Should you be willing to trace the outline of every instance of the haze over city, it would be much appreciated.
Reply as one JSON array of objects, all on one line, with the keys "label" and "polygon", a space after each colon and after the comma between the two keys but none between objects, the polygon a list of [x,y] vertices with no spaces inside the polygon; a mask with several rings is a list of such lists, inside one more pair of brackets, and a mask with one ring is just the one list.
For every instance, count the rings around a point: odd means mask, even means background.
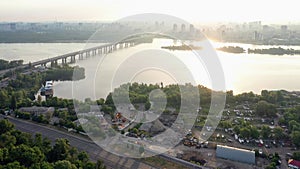
[{"label": "haze over city", "polygon": [[267,23],[278,23],[287,24],[290,22],[298,22],[300,19],[297,0],[273,1],[249,0],[245,1],[235,0],[225,0],[227,1],[213,0],[202,1],[194,0],[183,1],[165,0],[164,1],[158,0],[147,1],[131,0],[123,1],[125,0],[91,0],[87,1],[83,0],[66,0],[62,1],[58,0],[25,0],[4,0],[0,2],[0,22],[7,22],[15,21],[32,22],[59,21],[112,21],[131,15],[142,13],[161,13],[176,16],[191,22],[217,22],[221,21],[236,22],[245,22],[261,20]]}]

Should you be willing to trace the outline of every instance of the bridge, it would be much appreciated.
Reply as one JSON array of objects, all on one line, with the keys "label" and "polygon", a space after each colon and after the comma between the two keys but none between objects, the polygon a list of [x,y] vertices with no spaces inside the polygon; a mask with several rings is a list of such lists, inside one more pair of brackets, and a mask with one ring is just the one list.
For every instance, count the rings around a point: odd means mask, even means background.
[{"label": "bridge", "polygon": [[62,61],[59,63],[63,64],[74,63],[78,60],[82,60],[89,57],[94,56],[101,54],[105,54],[112,53],[112,52],[126,48],[132,47],[142,43],[150,43],[152,42],[154,38],[167,38],[174,39],[174,38],[164,34],[160,33],[142,33],[138,34],[132,35],[119,42],[115,43],[111,43],[86,49],[61,55],[50,58],[24,64],[23,65],[8,69],[2,70],[0,72],[0,76],[2,76],[8,72],[37,66],[45,66],[50,63],[50,67],[58,65],[59,61]]},{"label": "bridge", "polygon": [[137,44],[133,42],[120,42],[116,44],[107,44],[82,50],[65,54],[61,55],[55,57],[42,60],[41,60],[27,64],[26,66],[39,66],[37,65],[45,66],[50,63],[51,66],[57,65],[60,59],[62,64],[73,63],[75,63],[76,60],[83,60],[84,58],[88,58],[92,56],[95,56],[101,54],[106,54],[111,53],[118,50],[125,48],[131,47]]},{"label": "bridge", "polygon": [[67,64],[68,62],[66,61],[69,61],[69,63],[73,63],[77,60],[80,60],[101,54],[106,54],[111,53],[115,51],[130,47],[143,43],[148,43],[153,41],[153,38],[157,37],[170,38],[170,37],[160,33],[145,33],[141,34],[138,34],[128,37],[121,41],[120,42],[107,44],[78,51],[65,54],[51,58],[46,59],[23,65],[26,66],[39,66],[37,65],[45,66],[49,63],[53,66],[57,65],[60,59],[62,64]]},{"label": "bridge", "polygon": [[50,63],[51,68],[52,67],[58,65],[60,60],[61,65],[62,64],[75,63],[77,59],[78,60],[81,60],[86,59],[90,57],[102,54],[106,54],[111,53],[115,51],[134,46],[143,42],[134,41],[138,38],[133,38],[135,39],[130,39],[118,42],[119,43],[111,43],[86,49],[61,55],[50,58],[24,64],[16,67],[3,70],[0,71],[0,76],[2,76],[8,72],[15,71],[15,70],[24,69],[37,66],[42,66],[46,67],[46,65]]}]

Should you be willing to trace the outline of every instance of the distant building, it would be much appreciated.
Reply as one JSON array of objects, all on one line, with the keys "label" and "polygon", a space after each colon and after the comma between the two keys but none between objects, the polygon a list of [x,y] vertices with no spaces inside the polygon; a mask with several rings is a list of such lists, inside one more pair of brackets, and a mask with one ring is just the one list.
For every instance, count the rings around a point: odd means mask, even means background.
[{"label": "distant building", "polygon": [[263,31],[269,31],[270,30],[270,26],[266,25],[263,25]]},{"label": "distant building", "polygon": [[253,22],[249,22],[249,29],[261,29],[261,21],[255,21]]},{"label": "distant building", "polygon": [[226,159],[240,162],[252,164],[255,164],[255,152],[253,151],[248,150],[244,149],[241,149],[233,147],[218,145],[217,144],[216,155],[217,157]]},{"label": "distant building", "polygon": [[258,41],[263,39],[263,38],[262,34],[257,31],[254,31],[253,36],[253,40]]},{"label": "distant building", "polygon": [[183,25],[182,23],[181,28],[181,32],[185,32],[185,28],[186,28],[184,23]]},{"label": "distant building", "polygon": [[178,30],[177,25],[177,24],[173,24],[173,32],[177,32],[177,28]]},{"label": "distant building", "polygon": [[291,159],[288,161],[288,167],[291,169],[300,169],[300,161],[295,160]]},{"label": "distant building", "polygon": [[190,24],[190,31],[189,29],[190,33],[192,33],[196,30],[195,29],[193,24]]},{"label": "distant building", "polygon": [[288,30],[288,26],[286,25],[281,25],[281,30],[282,32],[286,32]]}]

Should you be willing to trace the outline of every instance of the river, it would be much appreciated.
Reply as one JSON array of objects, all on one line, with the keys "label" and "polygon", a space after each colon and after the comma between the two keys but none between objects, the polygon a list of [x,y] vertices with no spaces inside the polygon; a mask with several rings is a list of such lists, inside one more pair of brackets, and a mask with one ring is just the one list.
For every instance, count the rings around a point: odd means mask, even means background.
[{"label": "river", "polygon": [[[195,54],[190,51],[171,51],[159,49],[162,46],[171,45],[175,42],[165,39],[155,39],[152,44],[143,44],[127,49],[123,49],[106,56],[97,56],[87,60],[79,61],[75,64],[86,68],[86,79],[75,82],[66,81],[62,82],[54,82],[54,88],[55,96],[66,98],[72,98],[83,99],[89,97],[93,99],[106,96],[113,88],[125,82],[132,81],[151,83],[158,83],[162,82],[166,84],[181,82],[188,79],[188,73],[192,72],[195,82],[210,87],[209,75],[206,73],[205,66],[195,59]],[[233,90],[235,94],[252,91],[259,94],[262,89],[274,90],[283,89],[292,91],[295,90],[300,90],[300,55],[285,55],[281,56],[273,55],[249,54],[245,53],[241,54],[235,54],[216,51],[222,66],[226,82],[226,90]],[[0,58],[7,60],[23,59],[25,63],[35,61],[86,48],[87,44],[83,43],[20,43],[16,44],[4,43],[0,45]],[[231,46],[239,46],[245,49],[250,48],[260,48],[279,47],[277,46],[268,46],[234,43],[227,43],[211,42],[214,47]],[[153,69],[141,70],[132,74],[136,68],[154,64]],[[300,49],[300,46],[279,46],[283,48],[289,48]],[[100,44],[88,44],[89,47]],[[165,66],[167,71],[160,69]],[[156,64],[160,68],[156,69]]]}]

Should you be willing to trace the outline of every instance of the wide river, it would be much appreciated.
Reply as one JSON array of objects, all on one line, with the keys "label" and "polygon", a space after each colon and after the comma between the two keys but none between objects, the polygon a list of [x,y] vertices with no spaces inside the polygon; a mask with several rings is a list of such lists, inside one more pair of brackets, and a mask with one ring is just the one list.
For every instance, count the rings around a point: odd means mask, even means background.
[{"label": "wide river", "polygon": [[[208,65],[201,61],[202,54],[196,56],[195,52],[187,51],[171,51],[159,48],[162,46],[173,45],[174,41],[166,39],[155,39],[152,44],[143,44],[130,48],[121,50],[105,56],[97,56],[86,60],[78,61],[76,64],[86,69],[86,79],[75,82],[67,81],[54,83],[54,91],[56,96],[66,98],[72,98],[83,99],[88,97],[93,99],[106,96],[113,88],[125,82],[134,81],[148,83],[158,83],[163,82],[164,84],[177,83],[183,83],[190,80],[189,72],[191,72],[194,82],[191,83],[203,84],[205,86],[211,87],[211,83],[209,79],[212,78],[204,67],[217,66],[219,65]],[[275,55],[247,54],[234,54],[217,51],[217,55],[219,59],[224,73],[226,88],[228,90],[233,90],[235,94],[252,91],[259,94],[262,89],[274,90],[283,89],[291,91],[296,90],[300,90],[300,55],[285,55],[281,56]],[[26,63],[52,57],[70,52],[101,44],[69,43],[2,43],[0,46],[0,58],[7,60],[23,59]],[[279,47],[277,46],[268,46],[233,43],[225,43],[211,42],[213,47],[231,46],[239,46],[245,49],[250,48],[260,48]],[[286,48],[300,49],[300,46],[280,46]]]}]

